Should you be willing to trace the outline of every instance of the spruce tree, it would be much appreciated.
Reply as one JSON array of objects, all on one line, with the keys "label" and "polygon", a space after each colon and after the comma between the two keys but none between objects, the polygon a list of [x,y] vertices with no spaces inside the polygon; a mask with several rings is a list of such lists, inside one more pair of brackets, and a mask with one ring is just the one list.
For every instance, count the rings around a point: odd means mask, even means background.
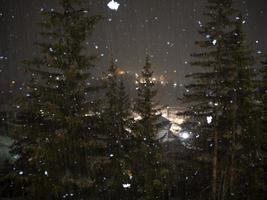
[{"label": "spruce tree", "polygon": [[107,145],[106,150],[106,156],[110,159],[106,166],[107,170],[103,174],[105,177],[105,183],[102,184],[107,188],[105,192],[105,199],[130,199],[129,190],[125,187],[131,179],[129,172],[129,155],[131,139],[131,135],[130,131],[132,124],[132,119],[130,109],[130,105],[129,98],[125,91],[125,88],[123,82],[122,77],[119,77],[118,72],[119,69],[112,63],[108,70],[108,72],[105,78],[105,86],[106,93],[104,99],[104,104],[102,116],[103,124],[102,128],[102,132],[105,133]]},{"label": "spruce tree", "polygon": [[20,186],[23,199],[52,199],[73,198],[78,199],[85,198],[94,184],[94,179],[92,171],[92,161],[93,147],[97,145],[92,136],[93,117],[89,115],[92,109],[90,100],[88,102],[88,97],[94,88],[88,86],[87,81],[91,76],[89,71],[94,65],[95,56],[89,56],[84,53],[84,43],[87,37],[91,35],[100,16],[90,16],[88,9],[83,7],[83,1],[79,0],[59,0],[59,9],[42,10],[42,20],[41,25],[44,31],[40,33],[43,37],[42,41],[37,44],[40,53],[31,61],[25,61],[25,67],[31,79],[26,84],[25,98],[20,98],[16,106],[21,116],[17,125],[14,129],[14,136],[17,140],[12,149],[17,158],[14,164],[13,171],[14,184]]},{"label": "spruce tree", "polygon": [[167,185],[166,183],[168,171],[164,166],[163,161],[163,154],[161,148],[160,142],[156,139],[157,133],[157,129],[156,124],[159,116],[154,99],[156,92],[155,83],[153,80],[153,73],[151,69],[151,66],[148,55],[146,58],[146,63],[137,82],[137,98],[134,107],[134,111],[138,116],[133,128],[134,140],[134,145],[131,156],[132,156],[131,170],[133,175],[132,182],[132,186],[137,196],[133,199],[164,199],[166,194]]},{"label": "spruce tree", "polygon": [[252,120],[252,116],[256,117],[254,108],[255,102],[254,94],[255,90],[254,78],[255,76],[253,66],[255,62],[253,55],[253,52],[246,39],[243,29],[243,25],[244,21],[241,15],[236,17],[235,28],[228,36],[229,41],[227,45],[230,57],[229,62],[230,70],[226,73],[227,80],[226,78],[223,96],[224,111],[222,114],[222,118],[223,124],[231,125],[225,129],[225,133],[223,135],[225,143],[227,143],[225,156],[225,160],[228,160],[227,165],[223,167],[225,172],[223,180],[221,180],[221,199],[241,198],[242,194],[245,191],[237,181],[246,182],[239,173],[247,165],[240,159],[241,155],[245,155],[252,154],[254,150],[251,144],[256,142],[255,137],[256,130]]},{"label": "spruce tree", "polygon": [[[260,98],[261,104],[261,109],[263,124],[267,123],[266,122],[267,104],[267,56],[266,56],[264,61],[261,62],[262,66],[260,70],[260,76],[259,91],[258,91],[260,95],[259,100]],[[265,126],[263,126],[264,132],[266,133],[267,131]]]},{"label": "spruce tree", "polygon": [[[192,54],[194,60],[191,64],[194,66],[201,67],[201,71],[192,73],[187,76],[194,82],[186,86],[186,91],[184,95],[184,101],[187,105],[187,109],[183,114],[189,116],[183,126],[184,129],[193,135],[196,153],[195,159],[199,161],[199,165],[194,167],[199,168],[199,175],[206,178],[198,190],[204,198],[214,200],[219,198],[221,177],[225,176],[221,168],[224,162],[221,156],[225,147],[222,141],[223,132],[227,128],[225,123],[223,123],[224,99],[226,84],[228,76],[227,73],[232,71],[232,67],[229,63],[229,56],[227,46],[229,42],[228,36],[234,28],[234,19],[236,12],[232,5],[232,0],[208,0],[207,10],[204,14],[208,21],[202,25],[199,33],[204,39],[195,43],[203,50],[199,53]],[[210,188],[210,193],[205,192]]]},{"label": "spruce tree", "polygon": [[[262,67],[260,71],[260,84],[259,89],[261,104],[261,113],[262,119],[263,124],[266,124],[266,120],[267,106],[267,57],[266,55],[265,61],[262,62]],[[263,131],[265,134],[267,133],[266,126],[263,126]]]},{"label": "spruce tree", "polygon": [[[246,102],[246,107],[242,109],[241,113],[245,116],[243,119],[243,123],[247,126],[243,126],[244,129],[241,129],[244,136],[245,136],[242,141],[243,142],[241,151],[239,152],[239,158],[241,154],[242,156],[238,164],[243,166],[241,168],[239,165],[240,170],[238,175],[242,177],[237,184],[241,185],[237,188],[239,193],[242,198],[253,199],[265,199],[267,190],[266,183],[266,168],[267,164],[266,159],[266,144],[267,140],[266,121],[266,62],[262,62],[262,68],[255,67],[253,72],[257,72],[249,75],[253,78],[251,81],[252,90],[249,93],[245,86],[245,90],[248,93],[244,95]],[[251,99],[251,101],[247,101],[247,99]],[[245,184],[239,184],[244,182]]]},{"label": "spruce tree", "polygon": [[229,53],[229,65],[232,67],[225,73],[227,78],[225,82],[223,98],[224,109],[222,115],[222,124],[224,125],[223,140],[224,144],[226,144],[224,158],[227,164],[223,166],[224,175],[221,181],[220,199],[264,199],[264,153],[263,146],[265,135],[263,130],[262,115],[262,106],[260,106],[259,90],[257,87],[257,80],[255,64],[255,60],[253,55],[253,51],[247,41],[243,28],[244,20],[241,14],[236,17],[235,29],[229,33],[227,46]]},{"label": "spruce tree", "polygon": [[263,177],[267,177],[267,170],[266,172],[267,166],[267,145],[266,147],[267,141],[267,125],[266,127],[267,121],[267,72],[267,55],[262,63],[262,68],[260,72],[261,73],[260,78],[261,82],[259,87],[259,91],[258,91],[260,95],[259,99],[260,101],[260,117],[261,115],[260,124],[260,131],[261,129],[259,140],[261,145],[260,146],[261,150],[260,152],[262,164],[261,163],[262,175],[260,181],[260,190],[263,195],[267,193],[267,182],[265,178]]},{"label": "spruce tree", "polygon": [[[195,83],[188,85],[184,100],[189,103],[188,109],[185,113],[190,117],[184,125],[191,132],[196,136],[195,148],[199,154],[196,159],[200,161],[212,162],[212,168],[211,199],[262,199],[262,192],[259,192],[262,176],[261,158],[258,155],[260,145],[259,140],[260,132],[258,128],[260,121],[260,117],[256,108],[255,81],[253,52],[246,40],[243,28],[244,21],[241,15],[234,15],[238,12],[232,8],[232,1],[209,1],[210,5],[206,7],[211,11],[205,14],[212,19],[204,25],[199,33],[207,39],[196,44],[208,51],[192,55],[201,60],[192,62],[192,65],[203,67],[203,71],[198,73],[193,73],[187,76],[194,79]],[[204,165],[202,172],[203,176],[209,167]],[[245,175],[252,171],[254,175]]]}]

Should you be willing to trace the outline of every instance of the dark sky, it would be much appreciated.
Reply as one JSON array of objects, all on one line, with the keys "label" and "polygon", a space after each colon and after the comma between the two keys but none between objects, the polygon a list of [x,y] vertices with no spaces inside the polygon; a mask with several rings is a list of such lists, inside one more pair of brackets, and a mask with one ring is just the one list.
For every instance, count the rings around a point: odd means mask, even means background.
[{"label": "dark sky", "polygon": [[[190,54],[196,51],[194,41],[199,37],[197,33],[199,26],[199,21],[203,22],[202,12],[207,0],[116,0],[120,5],[118,11],[113,11],[108,8],[107,3],[111,0],[88,0],[92,13],[102,14],[106,19],[98,25],[96,31],[87,44],[90,52],[99,55],[99,60],[96,64],[99,71],[103,70],[109,62],[111,55],[116,59],[117,65],[133,73],[138,72],[143,65],[146,52],[152,55],[152,62],[156,75],[164,74],[171,80],[179,85],[184,82],[184,75],[193,70],[188,63],[190,60]],[[0,0],[0,81],[0,89],[2,94],[11,85],[16,85],[12,87],[19,87],[20,82],[25,75],[17,69],[21,66],[22,59],[30,58],[34,55],[35,51],[33,44],[38,38],[38,26],[36,25],[40,18],[41,9],[48,9],[55,8],[55,0]],[[267,0],[235,0],[235,7],[240,9],[246,17],[246,22],[245,26],[249,40],[258,53],[263,52],[259,56],[267,52]],[[16,83],[11,84],[15,79]]]}]

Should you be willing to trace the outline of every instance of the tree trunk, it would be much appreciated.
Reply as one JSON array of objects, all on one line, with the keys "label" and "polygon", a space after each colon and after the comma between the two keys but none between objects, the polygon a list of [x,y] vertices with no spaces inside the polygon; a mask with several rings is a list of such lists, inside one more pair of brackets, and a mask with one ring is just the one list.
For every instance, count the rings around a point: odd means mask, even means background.
[{"label": "tree trunk", "polygon": [[[229,177],[229,194],[230,196],[232,192],[233,193],[234,173],[234,166],[235,152],[235,148],[234,150],[235,146],[234,147],[235,143],[235,136],[233,136],[233,140],[231,156],[230,164]],[[233,133],[234,135],[236,134],[234,133]]]},{"label": "tree trunk", "polygon": [[233,191],[234,181],[235,160],[236,148],[236,142],[237,144],[236,137],[237,133],[240,132],[239,128],[237,127],[236,120],[237,109],[237,105],[235,105],[233,113],[234,114],[233,118],[232,131],[231,152],[230,161],[229,178],[228,194],[228,198],[232,194],[234,190]]},{"label": "tree trunk", "polygon": [[[212,168],[213,166],[212,173],[212,200],[216,200],[217,198],[217,173],[218,157],[218,138],[217,125],[215,125],[214,140],[214,144],[213,159]],[[216,122],[217,124],[217,120],[216,118]]]}]

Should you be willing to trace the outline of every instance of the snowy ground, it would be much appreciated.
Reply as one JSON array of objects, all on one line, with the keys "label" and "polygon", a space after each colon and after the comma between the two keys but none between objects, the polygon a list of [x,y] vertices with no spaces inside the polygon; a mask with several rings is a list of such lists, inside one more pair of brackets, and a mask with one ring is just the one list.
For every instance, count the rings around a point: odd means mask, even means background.
[{"label": "snowy ground", "polygon": [[162,116],[169,120],[171,122],[171,126],[170,130],[172,131],[174,135],[178,136],[181,130],[181,129],[180,125],[184,122],[184,118],[180,116],[177,116],[177,112],[181,111],[179,107],[168,107],[166,108],[161,110],[162,114]]},{"label": "snowy ground", "polygon": [[9,148],[8,148],[13,142],[9,137],[5,136],[0,136],[0,161],[2,161],[9,157],[10,156],[9,152]]}]

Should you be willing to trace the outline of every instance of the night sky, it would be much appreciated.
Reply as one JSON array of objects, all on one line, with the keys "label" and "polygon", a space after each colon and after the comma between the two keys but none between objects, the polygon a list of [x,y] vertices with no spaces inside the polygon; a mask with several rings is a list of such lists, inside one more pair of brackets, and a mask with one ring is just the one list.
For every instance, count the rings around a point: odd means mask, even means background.
[{"label": "night sky", "polygon": [[[173,83],[177,83],[178,87],[185,81],[184,76],[188,73],[193,70],[188,63],[190,60],[190,54],[196,51],[194,41],[199,38],[197,31],[199,28],[199,24],[204,22],[202,17],[203,9],[206,4],[206,0],[115,0],[121,5],[117,11],[111,10],[107,7],[107,3],[111,0],[88,0],[92,14],[100,14],[104,16],[105,20],[98,24],[92,38],[87,41],[88,52],[99,56],[96,66],[96,71],[103,71],[107,67],[112,55],[116,60],[116,64],[123,69],[132,73],[138,72],[144,64],[144,60],[146,52],[152,56],[152,65],[157,76],[164,74],[166,78]],[[36,50],[33,44],[39,38],[38,34],[39,30],[37,23],[40,19],[40,14],[42,9],[49,9],[56,8],[53,0],[0,0],[0,69],[0,81],[1,99],[11,93],[15,88],[19,88],[25,76],[20,69],[22,60],[32,58],[36,52]],[[249,42],[253,45],[257,56],[263,56],[267,51],[267,0],[235,0],[235,6],[243,12],[246,22],[245,26],[247,33]],[[175,92],[172,98],[176,98]]]}]

